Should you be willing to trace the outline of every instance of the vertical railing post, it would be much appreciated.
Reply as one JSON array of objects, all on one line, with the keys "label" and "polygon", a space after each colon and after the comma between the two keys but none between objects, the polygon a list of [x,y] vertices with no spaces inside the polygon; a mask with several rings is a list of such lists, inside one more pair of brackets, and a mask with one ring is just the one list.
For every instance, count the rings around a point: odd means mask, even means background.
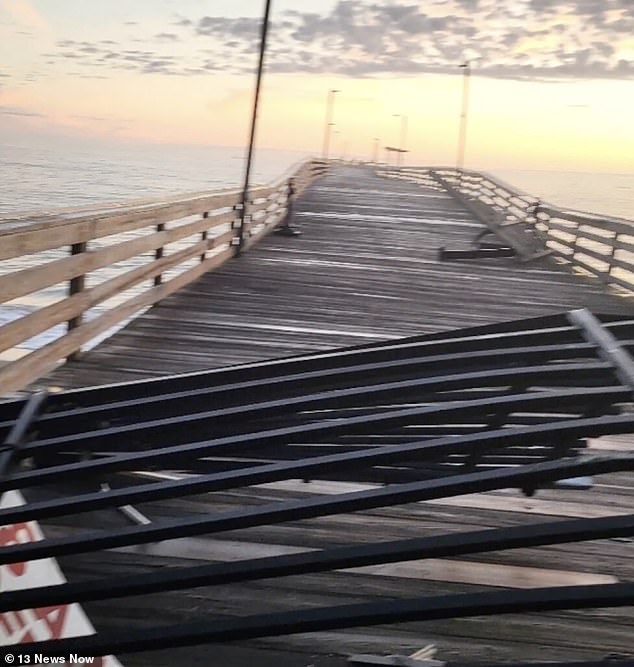
[{"label": "vertical railing post", "polygon": [[[160,260],[164,254],[164,249],[162,245],[161,247],[157,248],[155,252],[155,260]],[[160,273],[154,277],[154,286],[159,286],[162,282],[162,274]],[[161,223],[156,226],[156,232],[159,233],[164,231],[165,227],[165,223]]]},{"label": "vertical railing post", "polygon": [[[85,288],[85,275],[83,274],[73,277],[69,282],[69,297],[82,292]],[[67,331],[70,332],[81,325],[83,318],[83,312],[67,321]],[[87,243],[85,242],[75,244],[71,245],[71,255],[74,256],[86,252],[87,248]],[[68,362],[74,359],[80,354],[80,349],[71,353],[67,358]]]},{"label": "vertical railing post", "polygon": [[580,222],[575,222],[574,235],[575,233],[574,239],[572,243],[572,248],[571,263],[574,265],[575,256],[578,251],[578,245],[580,226]]},{"label": "vertical railing post", "polygon": [[610,280],[611,272],[614,267],[612,261],[614,258],[616,250],[616,246],[618,239],[620,233],[616,232],[611,240],[611,250],[609,255],[606,260],[608,267],[606,271],[602,274],[601,279],[604,284],[608,284]]},{"label": "vertical railing post", "polygon": [[[208,238],[208,230],[205,230],[201,232],[201,240],[205,242]],[[200,256],[200,261],[201,263],[205,261],[206,257],[206,251],[203,251]],[[203,214],[203,218],[206,219],[209,217],[209,213],[210,212],[206,211]]]}]

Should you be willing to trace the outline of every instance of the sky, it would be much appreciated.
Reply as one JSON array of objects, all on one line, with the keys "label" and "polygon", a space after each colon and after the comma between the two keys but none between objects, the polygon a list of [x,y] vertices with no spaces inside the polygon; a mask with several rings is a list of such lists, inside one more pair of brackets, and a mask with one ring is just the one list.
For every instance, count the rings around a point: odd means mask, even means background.
[{"label": "sky", "polygon": [[[620,173],[634,173],[634,0],[273,0],[257,139],[258,146],[321,153],[328,91],[335,88],[331,155],[370,159],[376,137],[381,147],[400,145],[403,117],[407,117],[407,164],[455,165],[462,94],[462,63],[469,61],[471,69],[465,166],[476,168],[558,169]],[[68,143],[141,145],[150,143],[244,146],[247,140],[264,0],[0,0],[0,142],[57,145]]]}]

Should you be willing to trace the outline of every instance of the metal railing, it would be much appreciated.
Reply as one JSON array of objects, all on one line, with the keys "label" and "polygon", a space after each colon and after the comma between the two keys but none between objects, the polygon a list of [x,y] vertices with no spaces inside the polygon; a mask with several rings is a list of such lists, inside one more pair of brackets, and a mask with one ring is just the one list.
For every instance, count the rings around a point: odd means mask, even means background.
[{"label": "metal railing", "polygon": [[[584,455],[585,437],[634,432],[634,415],[619,409],[631,400],[634,381],[631,357],[634,321],[617,317],[600,322],[585,310],[567,314],[410,338],[216,370],[51,394],[47,399],[20,400],[0,405],[0,441],[10,455],[0,479],[1,493],[26,488],[37,495],[27,504],[0,508],[0,521],[9,531],[0,549],[1,566],[32,568],[38,559],[82,555],[86,563],[99,551],[162,542],[162,552],[180,558],[184,544],[168,541],[303,521],[308,535],[325,517],[515,487],[530,495],[538,488],[572,477],[634,471],[632,452]],[[0,614],[35,609],[64,610],[66,604],[133,599],[136,610],[150,593],[199,589],[212,598],[217,587],[282,580],[286,577],[424,559],[436,559],[634,536],[634,514],[614,507],[614,515],[498,526],[457,532],[453,529],[399,539],[373,536],[315,550],[305,548],[273,556],[142,571],[5,591],[0,598]],[[22,655],[106,655],[390,623],[632,605],[634,583],[613,580],[581,584],[410,596],[378,595],[356,604],[306,606],[294,593],[280,608],[208,615],[200,611],[195,622],[129,625],[123,630],[69,638],[51,628],[19,646]],[[367,489],[276,500],[268,497],[227,510],[214,507],[214,496],[205,497],[206,511],[157,519],[152,503],[229,490],[235,495],[251,485],[301,479],[367,482],[376,485]],[[121,508],[129,503],[143,503],[149,519],[77,530],[71,527],[97,510]],[[71,529],[38,539],[14,539],[14,528],[57,518]],[[152,472],[164,467],[186,474],[162,476]],[[117,484],[99,486],[105,474]],[[214,558],[212,541],[205,558]],[[609,541],[601,557],[609,558]],[[502,618],[494,626],[503,633]]]}]

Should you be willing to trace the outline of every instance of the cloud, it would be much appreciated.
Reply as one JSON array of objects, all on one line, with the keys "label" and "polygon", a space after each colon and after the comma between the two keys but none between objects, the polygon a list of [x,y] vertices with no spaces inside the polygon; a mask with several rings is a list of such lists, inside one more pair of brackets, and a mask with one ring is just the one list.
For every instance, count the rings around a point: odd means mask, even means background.
[{"label": "cloud", "polygon": [[193,21],[187,18],[183,17],[179,15],[174,16],[177,20],[171,24],[173,25],[183,27],[187,27],[193,25]]},{"label": "cloud", "polygon": [[113,49],[102,42],[80,42],[69,40],[64,40],[57,43],[59,50],[56,54],[46,53],[45,57],[71,60],[85,67],[87,71],[82,73],[83,77],[94,76],[92,70],[102,70],[101,77],[106,70],[122,70],[135,71],[145,74],[187,74],[186,67],[180,64],[178,57],[171,55],[165,55],[153,49]]},{"label": "cloud", "polygon": [[250,37],[257,36],[259,32],[261,23],[260,19],[250,17],[234,18],[203,16],[196,24],[195,30],[198,35],[225,35],[228,31],[233,35],[241,37]]},{"label": "cloud", "polygon": [[[281,13],[271,27],[271,36],[267,62],[270,70],[280,72],[319,72],[355,76],[449,72],[456,72],[457,65],[467,59],[477,59],[478,73],[498,78],[605,78],[634,76],[631,60],[614,45],[619,36],[634,32],[634,0],[450,0],[422,5],[411,0],[395,0],[381,3],[371,0],[341,0],[327,13],[290,10]],[[258,18],[204,16],[190,23],[196,35],[222,41],[231,51],[235,61],[227,67],[243,70],[248,63],[244,58],[234,58],[241,49],[253,62],[260,23]]]},{"label": "cloud", "polygon": [[[444,0],[425,4],[410,0],[338,0],[328,11],[281,10],[272,21],[267,57],[267,70],[282,73],[323,73],[361,77],[434,73],[458,73],[458,64],[471,59],[478,74],[496,78],[554,80],[584,78],[634,78],[634,63],[626,41],[634,31],[634,0]],[[155,33],[153,40],[133,40],[148,48],[122,51],[114,41],[105,39],[95,43],[59,40],[57,58],[80,64],[87,74],[107,75],[121,69],[151,75],[199,76],[218,69],[228,73],[253,72],[256,63],[261,19],[257,17],[200,16],[188,18],[176,14],[171,24],[180,30]],[[201,42],[200,48],[192,53],[179,45],[187,33]]]},{"label": "cloud", "polygon": [[45,114],[40,113],[31,111],[20,107],[10,106],[6,106],[0,105],[0,115],[19,117],[34,117],[41,118],[46,117]]},{"label": "cloud", "polygon": [[155,39],[161,41],[178,41],[181,39],[180,38],[177,34],[173,33],[164,32],[155,35]]},{"label": "cloud", "polygon": [[81,120],[86,120],[100,122],[108,120],[108,119],[102,116],[96,116],[80,114],[70,115],[71,118]]}]

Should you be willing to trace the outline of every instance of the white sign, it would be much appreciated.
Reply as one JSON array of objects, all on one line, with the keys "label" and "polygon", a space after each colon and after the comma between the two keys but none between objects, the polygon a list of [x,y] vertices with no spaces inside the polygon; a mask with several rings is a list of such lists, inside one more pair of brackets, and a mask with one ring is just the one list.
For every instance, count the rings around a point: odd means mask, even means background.
[{"label": "white sign", "polygon": [[[79,604],[74,603],[21,611],[0,613],[0,646],[18,645],[24,643],[89,635],[95,633],[94,628]],[[55,559],[46,558],[37,560],[0,566],[0,592],[34,588],[65,583],[65,579]],[[43,540],[44,536],[37,522],[32,521],[0,527],[0,547]],[[23,497],[18,491],[10,491],[3,494],[0,500],[0,508],[13,507],[26,504]],[[97,667],[121,667],[120,662],[111,655],[101,658],[96,658],[89,663]]]}]

